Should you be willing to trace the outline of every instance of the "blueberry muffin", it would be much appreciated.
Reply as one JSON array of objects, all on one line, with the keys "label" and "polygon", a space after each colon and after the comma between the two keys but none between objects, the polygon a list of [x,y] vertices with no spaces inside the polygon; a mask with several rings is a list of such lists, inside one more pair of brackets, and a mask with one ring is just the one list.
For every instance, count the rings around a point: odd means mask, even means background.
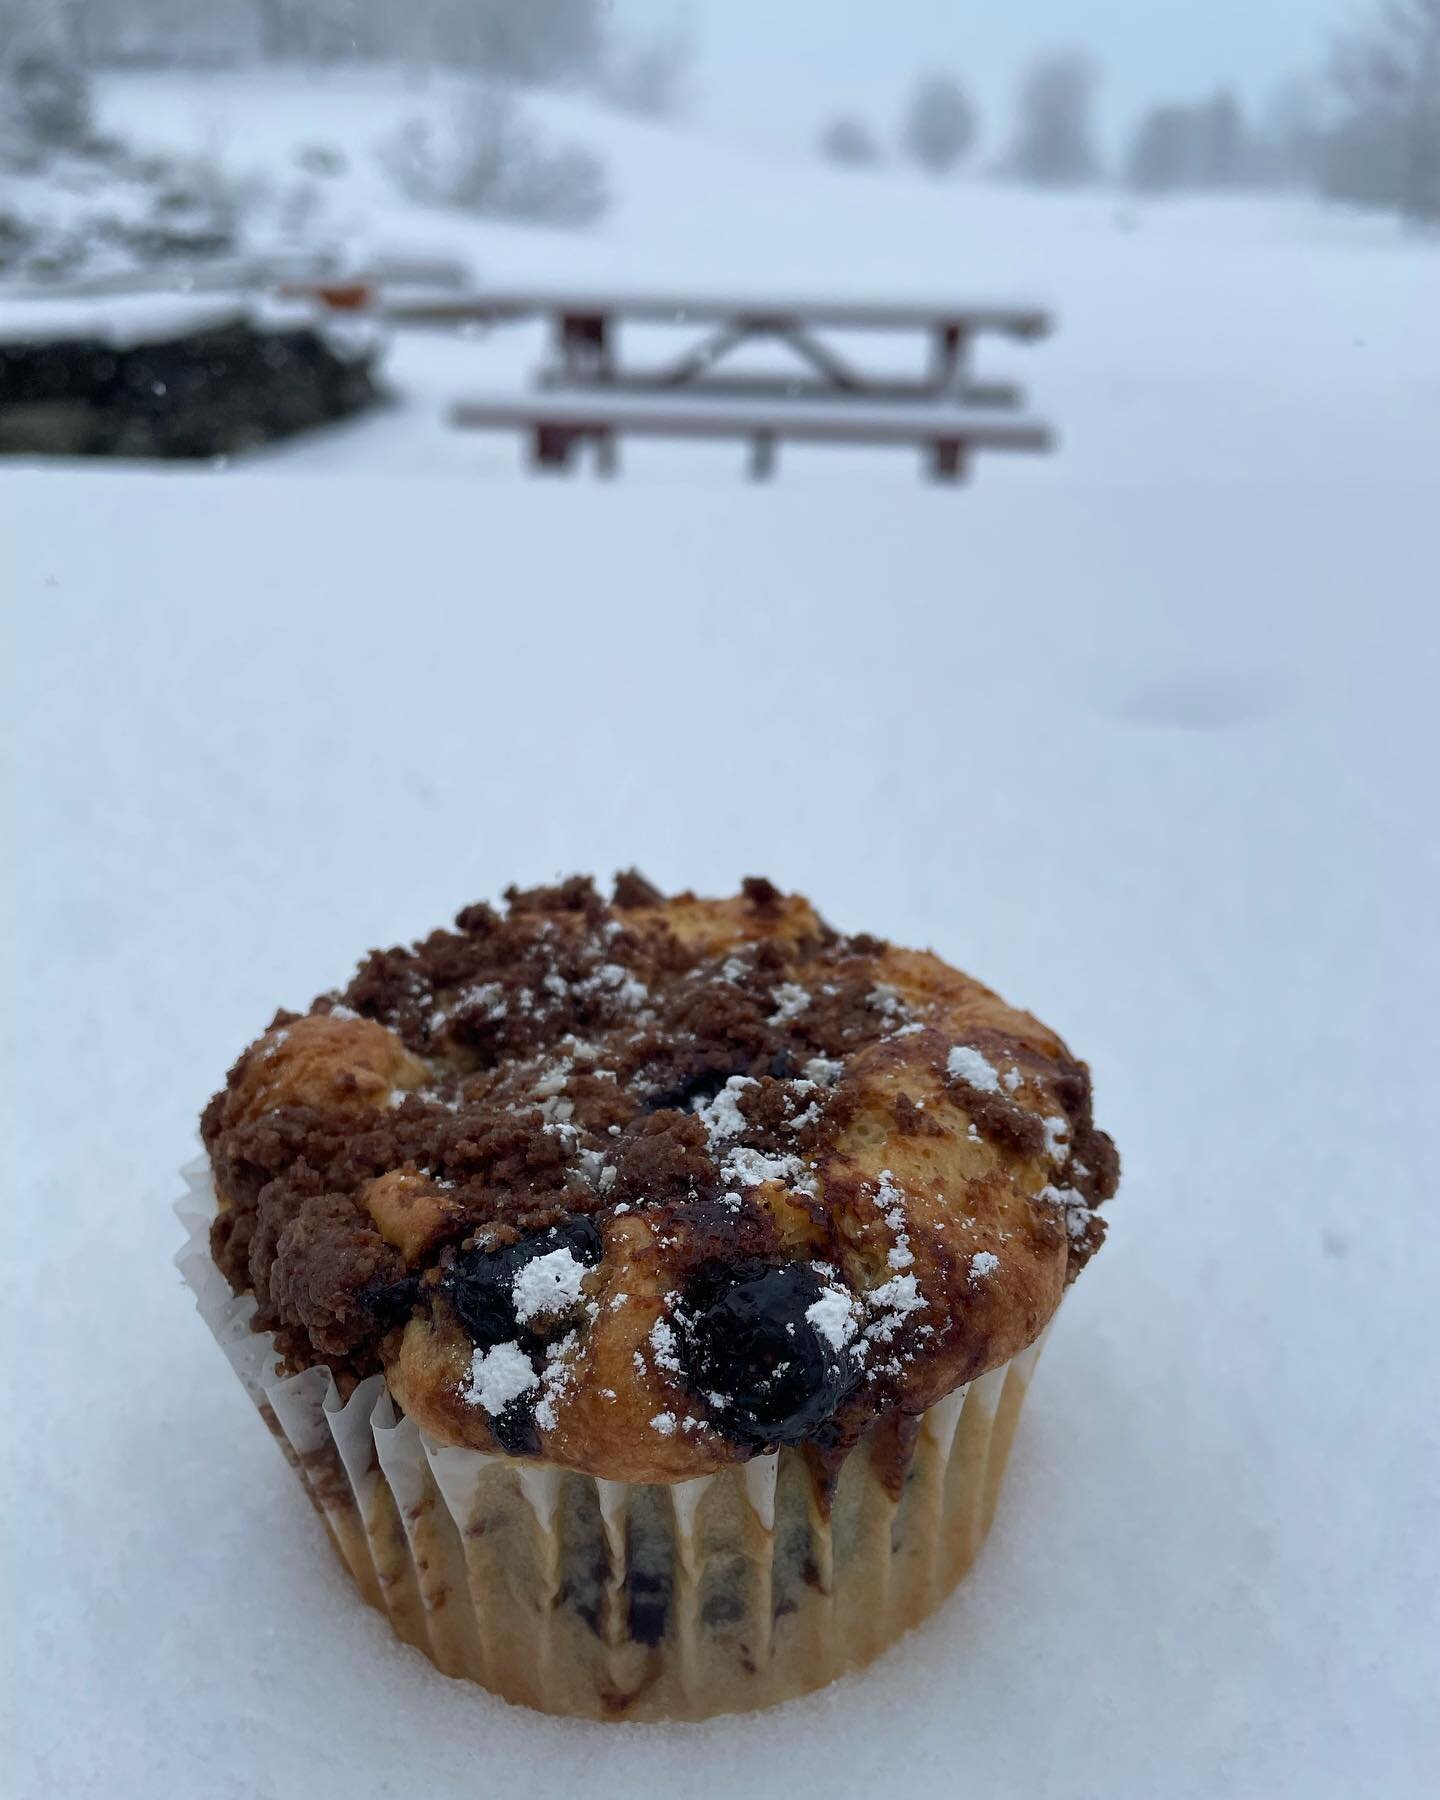
[{"label": "blueberry muffin", "polygon": [[544,1710],[603,1718],[701,1717],[785,1699],[868,1660],[936,1605],[972,1560],[990,1520],[1021,1400],[1043,1331],[1105,1233],[1098,1208],[1116,1189],[1117,1152],[1092,1120],[1089,1072],[1051,1031],[935,956],[832,930],[806,901],[753,878],[734,899],[667,898],[633,872],[604,900],[588,878],[509,894],[503,911],[475,904],[415,946],[372,953],[346,988],[274,1018],[203,1113],[197,1237],[182,1262],[210,1321],[308,1490],[362,1592],[443,1669]]}]

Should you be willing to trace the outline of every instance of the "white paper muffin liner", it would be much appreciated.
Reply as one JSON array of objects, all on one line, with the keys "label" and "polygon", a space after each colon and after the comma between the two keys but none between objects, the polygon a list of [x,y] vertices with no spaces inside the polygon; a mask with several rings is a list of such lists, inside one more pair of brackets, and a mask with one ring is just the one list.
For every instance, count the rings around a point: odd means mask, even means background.
[{"label": "white paper muffin liner", "polygon": [[364,1598],[445,1674],[470,1679],[511,1701],[561,1715],[631,1719],[701,1718],[770,1704],[809,1691],[870,1660],[939,1604],[976,1556],[993,1515],[1020,1408],[1044,1338],[922,1414],[912,1454],[899,1469],[864,1442],[847,1456],[829,1494],[802,1451],[786,1448],[703,1478],[672,1484],[621,1484],[542,1464],[439,1445],[399,1413],[379,1373],[361,1382],[344,1402],[327,1367],[284,1377],[270,1334],[251,1330],[255,1299],[235,1296],[210,1256],[208,1234],[217,1207],[207,1158],[182,1170],[188,1191],[176,1209],[190,1236],[175,1259],[204,1319],[306,1490]]}]

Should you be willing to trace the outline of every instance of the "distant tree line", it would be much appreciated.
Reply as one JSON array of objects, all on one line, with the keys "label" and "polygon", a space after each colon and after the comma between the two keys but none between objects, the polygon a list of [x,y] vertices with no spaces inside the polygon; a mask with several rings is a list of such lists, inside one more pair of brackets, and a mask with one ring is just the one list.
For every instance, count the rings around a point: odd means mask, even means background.
[{"label": "distant tree line", "polygon": [[[1041,184],[1072,185],[1096,179],[1101,166],[1094,139],[1092,102],[1099,75],[1089,58],[1073,50],[1038,57],[1026,70],[1017,100],[1013,142],[996,171]],[[979,114],[964,84],[952,72],[928,71],[916,80],[898,125],[895,144],[902,155],[932,177],[944,177],[959,167],[972,152],[979,137]],[[882,163],[886,153],[880,139],[864,120],[850,113],[834,117],[820,132],[820,154],[836,164],[858,168]]]},{"label": "distant tree line", "polygon": [[[1021,75],[1008,144],[987,172],[1038,186],[1076,186],[1116,177],[1138,194],[1167,195],[1305,188],[1335,200],[1390,210],[1416,222],[1440,223],[1440,0],[1372,0],[1369,17],[1334,42],[1327,66],[1314,77],[1286,82],[1253,120],[1232,90],[1156,105],[1141,114],[1115,170],[1107,170],[1098,147],[1094,113],[1100,70],[1085,52],[1062,50],[1036,57]],[[977,112],[962,82],[953,73],[930,71],[915,82],[894,138],[897,151],[932,177],[948,176],[970,156],[979,136]],[[861,116],[846,113],[832,119],[820,132],[819,153],[837,165],[853,169],[873,168],[887,156],[882,139]]]},{"label": "distant tree line", "polygon": [[[1419,223],[1440,220],[1440,0],[1369,0],[1367,17],[1335,41],[1326,67],[1311,82],[1290,84],[1253,120],[1230,90],[1153,106],[1137,122],[1117,169],[1105,169],[1093,118],[1100,71],[1085,53],[1064,49],[1038,57],[1022,72],[1005,149],[988,164],[992,173],[1039,185],[1061,187],[1117,177],[1142,194],[1172,194],[1303,185],[1338,201],[1393,210]],[[587,87],[632,110],[656,115],[675,110],[683,94],[693,47],[681,28],[639,39],[615,32],[606,0],[202,0],[0,0],[0,63],[37,47],[81,66],[123,62],[403,60],[434,64],[520,83],[570,83]],[[934,178],[947,176],[973,155],[979,136],[979,115],[962,82],[952,73],[931,70],[918,77],[894,136],[894,149]],[[887,145],[863,118],[847,114],[831,120],[820,136],[820,152],[838,165],[860,170],[883,161]]]},{"label": "distant tree line", "polygon": [[1250,123],[1234,91],[1222,89],[1204,100],[1158,105],[1142,115],[1129,140],[1122,171],[1126,183],[1137,192],[1156,195],[1267,189],[1303,184],[1313,176],[1316,145],[1309,100],[1300,88],[1289,91],[1289,115],[1279,101],[1272,109],[1273,121],[1263,126]]},{"label": "distant tree line", "polygon": [[1344,35],[1334,48],[1329,74],[1337,114],[1321,145],[1321,190],[1332,197],[1363,205],[1396,209],[1415,223],[1440,223],[1440,0],[1383,0],[1367,24]]},{"label": "distant tree line", "polygon": [[[1025,70],[1018,95],[1011,144],[992,171],[1042,185],[1076,185],[1097,179],[1103,171],[1095,140],[1093,102],[1099,72],[1088,56],[1069,49],[1037,57]],[[896,148],[931,177],[944,177],[959,167],[971,153],[979,138],[979,114],[964,85],[952,72],[932,71],[922,74],[914,84],[897,129]],[[883,143],[864,120],[851,113],[834,117],[820,132],[820,153],[834,163],[852,167],[874,166],[885,159]]]},{"label": "distant tree line", "polygon": [[379,60],[432,63],[523,84],[572,83],[597,90],[631,111],[658,115],[674,110],[682,99],[693,45],[681,25],[643,37],[615,32],[604,0],[0,0],[0,59],[37,49],[85,65],[239,62],[304,63]]},{"label": "distant tree line", "polygon": [[1250,126],[1234,94],[1224,91],[1203,102],[1156,107],[1142,118],[1129,145],[1125,173],[1134,189],[1155,193],[1289,186],[1307,186],[1327,198],[1392,211],[1416,223],[1440,223],[1440,0],[1379,0],[1365,21],[1336,40],[1327,67],[1315,82],[1289,84],[1276,96],[1262,125]]}]

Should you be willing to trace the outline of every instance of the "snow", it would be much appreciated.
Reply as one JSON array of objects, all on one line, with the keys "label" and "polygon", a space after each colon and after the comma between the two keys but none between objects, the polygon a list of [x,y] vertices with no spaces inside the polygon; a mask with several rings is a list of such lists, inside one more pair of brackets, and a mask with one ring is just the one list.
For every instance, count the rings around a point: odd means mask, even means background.
[{"label": "snow", "polygon": [[55,298],[17,298],[0,288],[0,323],[7,343],[31,337],[48,340],[96,338],[118,348],[227,326],[243,315],[258,325],[292,326],[308,321],[309,310],[248,296],[242,302],[233,296],[163,293]]},{"label": "snow", "polygon": [[[1435,1784],[1440,1407],[1432,1324],[1439,1265],[1429,1144],[1436,1019],[1435,475],[1440,466],[1439,258],[1382,226],[1287,203],[1204,202],[1163,209],[784,170],[596,116],[624,203],[597,232],[574,237],[409,217],[411,244],[520,279],[780,286],[1044,293],[1064,320],[1053,344],[989,352],[1063,428],[1061,455],[992,465],[960,496],[921,488],[905,458],[797,456],[771,489],[747,489],[724,454],[656,447],[612,486],[515,480],[515,452],[435,429],[440,399],[535,358],[534,336],[396,341],[391,371],[415,389],[396,410],[227,473],[0,469],[4,708],[13,734],[6,1061],[8,1445],[0,1491],[12,1529],[7,1737],[18,1799],[413,1793],[418,1745],[430,1795],[587,1793],[868,1794],[903,1768],[908,1792],[1127,1800],[1417,1800]],[[813,894],[836,924],[935,948],[1055,1025],[1095,1069],[1098,1113],[1127,1160],[1109,1243],[1067,1301],[1034,1383],[993,1537],[960,1595],[873,1670],[774,1714],[687,1728],[591,1727],[541,1719],[444,1680],[359,1603],[168,1261],[180,1235],[167,1208],[203,1100],[275,1008],[331,987],[366,947],[414,936],[509,883],[635,864],[664,886],[726,893],[751,871]],[[255,145],[340,134],[280,83]],[[157,83],[136,77],[119,100],[164,126]],[[227,76],[195,90],[222,128]]]}]

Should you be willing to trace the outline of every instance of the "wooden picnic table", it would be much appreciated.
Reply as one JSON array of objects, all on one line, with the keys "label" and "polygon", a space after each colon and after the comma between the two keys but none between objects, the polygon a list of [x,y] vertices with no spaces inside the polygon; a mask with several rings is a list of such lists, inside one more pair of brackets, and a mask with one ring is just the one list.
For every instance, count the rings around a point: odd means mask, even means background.
[{"label": "wooden picnic table", "polygon": [[[773,394],[811,400],[852,394],[896,402],[949,394],[975,405],[1016,406],[1021,391],[1009,383],[976,384],[970,377],[969,352],[975,338],[985,333],[1032,341],[1052,329],[1051,315],[1039,305],[984,302],[923,302],[854,298],[699,294],[600,289],[480,288],[468,293],[386,299],[381,288],[366,290],[353,283],[316,288],[316,297],[345,310],[365,305],[379,318],[397,324],[444,327],[542,317],[551,323],[554,360],[540,375],[541,385],[560,388],[652,390],[695,386],[735,399]],[[900,379],[863,370],[821,335],[836,331],[918,332],[930,344],[929,372],[921,378]],[[631,366],[620,359],[619,331],[624,324],[694,327],[698,342],[665,363]],[[790,374],[714,374],[715,366],[736,351],[761,343],[785,345],[802,366]]]},{"label": "wooden picnic table", "polygon": [[[401,296],[362,282],[315,287],[312,297],[341,310],[358,310],[395,325],[454,328],[536,317],[550,322],[554,359],[537,373],[539,392],[473,397],[450,408],[451,423],[470,428],[513,428],[529,434],[537,468],[572,467],[578,446],[592,444],[602,473],[614,471],[619,438],[629,435],[749,439],[753,475],[772,474],[780,440],[917,446],[936,479],[961,480],[976,449],[1046,451],[1054,441],[1045,423],[1022,415],[1023,391],[1011,382],[977,382],[970,369],[970,347],[982,333],[1034,340],[1053,328],[1049,313],[1035,304],[1015,304],[526,287]],[[929,345],[929,371],[911,378],[863,367],[826,337],[835,332],[918,332]],[[670,360],[639,365],[621,357],[621,326],[692,328],[697,339]],[[780,345],[790,353],[791,369],[718,369],[725,358],[759,344]]]}]

